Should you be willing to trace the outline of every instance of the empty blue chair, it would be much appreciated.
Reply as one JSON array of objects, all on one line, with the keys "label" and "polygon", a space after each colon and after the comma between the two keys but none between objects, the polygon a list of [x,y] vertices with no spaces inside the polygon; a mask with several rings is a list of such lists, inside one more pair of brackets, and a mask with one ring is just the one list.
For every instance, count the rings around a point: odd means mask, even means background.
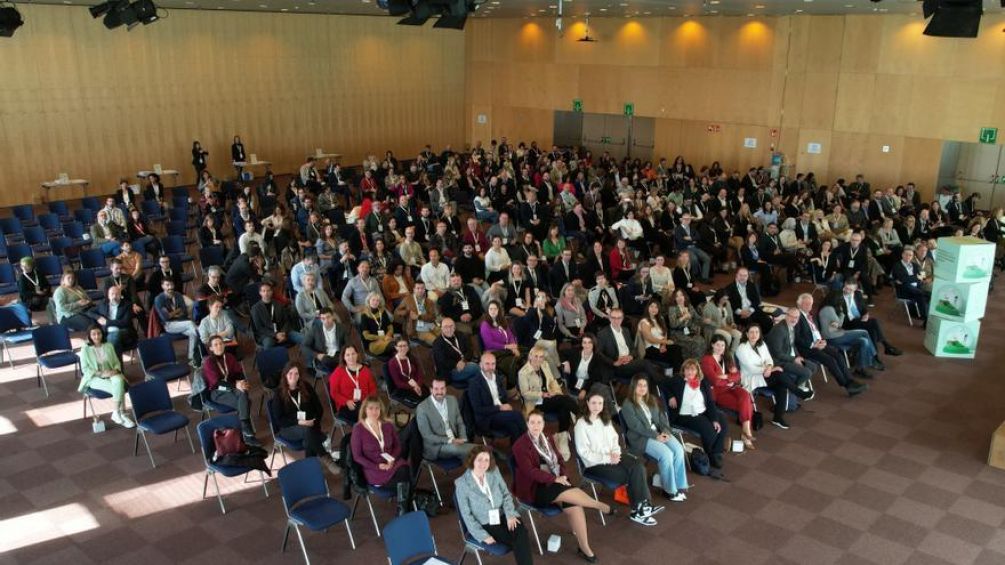
[{"label": "empty blue chair", "polygon": [[136,424],[136,438],[134,444],[134,456],[138,455],[139,442],[142,437],[152,466],[157,467],[147,439],[146,434],[161,435],[173,432],[177,441],[177,431],[184,428],[192,453],[196,453],[194,447],[188,427],[189,421],[188,417],[173,409],[172,401],[165,380],[153,379],[129,387],[128,392]]},{"label": "empty blue chair", "polygon": [[89,227],[94,224],[96,217],[96,210],[88,208],[81,208],[74,211],[74,219],[87,227]]},{"label": "empty blue chair", "polygon": [[141,202],[141,211],[144,217],[151,221],[160,221],[164,219],[159,203],[155,200],[145,200]]},{"label": "empty blue chair", "polygon": [[210,246],[199,249],[199,257],[201,266],[204,272],[211,266],[223,266],[225,259],[223,248],[219,246]]},{"label": "empty blue chair", "polygon": [[71,238],[74,240],[82,240],[85,232],[84,226],[82,222],[75,220],[68,222],[64,222],[62,225],[63,234],[67,237]]},{"label": "empty blue chair", "polygon": [[[539,514],[545,517],[550,518],[558,516],[562,514],[561,508],[555,505],[543,506],[539,506],[525,503],[515,497],[514,498],[518,511],[522,512],[526,512],[540,554],[544,555],[543,549],[534,518],[534,514]],[[515,480],[517,465],[514,455],[509,453],[507,460],[510,467],[511,473]]]},{"label": "empty blue chair", "polygon": [[41,226],[36,225],[25,227],[23,233],[25,242],[36,252],[46,253],[50,251],[50,247],[48,243],[48,235]]},{"label": "empty blue chair", "polygon": [[2,348],[0,352],[0,363],[2,363],[4,354],[9,361],[10,369],[14,369],[14,359],[9,349],[9,345],[17,345],[31,341],[33,337],[31,329],[33,325],[30,312],[24,305],[17,303],[0,309],[0,344]]},{"label": "empty blue chair", "polygon": [[97,197],[91,196],[87,196],[81,199],[81,204],[83,208],[91,210],[95,213],[103,207],[102,203]]},{"label": "empty blue chair", "polygon": [[278,472],[278,480],[287,517],[287,523],[283,539],[282,552],[286,549],[291,528],[296,531],[305,561],[309,565],[310,562],[300,527],[302,526],[312,531],[325,531],[340,523],[344,523],[352,548],[356,549],[349,519],[350,511],[346,505],[330,496],[320,461],[314,456],[286,466]]},{"label": "empty blue chair", "polygon": [[140,362],[146,378],[166,381],[185,379],[191,384],[190,377],[191,370],[188,364],[178,362],[173,344],[175,338],[170,334],[164,334],[155,338],[140,340],[137,345]]},{"label": "empty blue chair", "polygon": [[15,272],[11,263],[0,263],[0,295],[17,294],[19,291]]},{"label": "empty blue chair", "polygon": [[389,565],[405,565],[422,562],[431,557],[438,556],[435,539],[432,534],[428,517],[425,512],[413,511],[400,516],[385,525],[384,536],[385,547],[388,557]]},{"label": "empty blue chair", "polygon": [[[216,429],[230,428],[241,429],[241,425],[236,414],[225,414],[201,422],[196,426],[206,471],[202,496],[205,500],[210,476],[212,476],[222,514],[226,511],[217,478],[217,473],[226,477],[234,477],[244,475],[256,470],[250,467],[242,466],[222,465],[214,462],[215,447],[214,434]],[[269,496],[264,473],[258,470],[266,498]]]},{"label": "empty blue chair", "polygon": [[185,194],[172,194],[172,203],[173,209],[184,209],[188,214],[189,206],[189,202],[187,193]]},{"label": "empty blue chair", "polygon": [[39,215],[38,220],[39,227],[40,227],[51,236],[54,235],[62,235],[62,227],[61,220],[58,214],[52,213],[51,212]]},{"label": "empty blue chair", "polygon": [[189,263],[193,261],[193,257],[187,254],[187,251],[184,237],[177,235],[168,235],[161,240],[164,253],[171,256],[178,256],[183,263]]},{"label": "empty blue chair", "polygon": [[187,199],[189,196],[189,189],[186,187],[175,187],[171,189],[172,198],[183,196]]},{"label": "empty blue chair", "polygon": [[74,249],[71,254],[71,249],[75,244],[71,238],[63,236],[64,237],[54,237],[49,240],[52,254],[61,257],[63,260],[64,264],[69,262],[71,258],[75,259],[79,257],[79,249]]},{"label": "empty blue chair", "polygon": [[59,257],[54,255],[46,255],[35,258],[34,267],[35,271],[41,276],[45,276],[51,285],[55,286],[59,285],[63,272],[63,264]]},{"label": "empty blue chair", "polygon": [[168,217],[171,222],[180,222],[187,225],[188,223],[188,211],[187,198],[185,198],[183,206],[176,206],[170,209],[169,212]]},{"label": "empty blue chair", "polygon": [[35,217],[33,205],[28,204],[14,206],[12,209],[13,215],[19,219],[23,226],[37,226],[37,221]]},{"label": "empty blue chair", "polygon": [[96,302],[104,298],[104,294],[99,288],[97,282],[97,277],[92,269],[80,269],[76,271],[78,284],[87,292],[88,296],[92,301]]},{"label": "empty blue chair", "polygon": [[288,349],[284,346],[280,345],[265,349],[261,349],[256,353],[255,360],[255,365],[258,371],[260,379],[267,392],[260,397],[259,413],[261,413],[266,401],[266,395],[271,393],[277,387],[281,377],[282,370],[289,360],[289,356]]},{"label": "empty blue chair", "polygon": [[37,360],[37,384],[43,388],[45,396],[49,396],[43,369],[50,370],[70,366],[74,367],[74,378],[80,377],[80,363],[78,355],[72,349],[69,330],[65,325],[53,324],[38,327],[32,330],[32,339]]},{"label": "empty blue chair", "polygon": [[23,257],[33,257],[34,255],[31,246],[26,243],[13,243],[7,245],[8,259],[11,264],[18,264]]},{"label": "empty blue chair", "polygon": [[0,234],[0,259],[6,259],[8,256],[6,238]]},{"label": "empty blue chair", "polygon": [[[184,270],[185,259],[180,255],[168,255],[172,270],[180,272],[183,285],[193,281],[195,277],[193,273]],[[180,292],[184,289],[175,289]],[[190,256],[187,261],[192,261]]]},{"label": "empty blue chair", "polygon": [[279,430],[278,424],[276,423],[271,409],[265,409],[267,416],[270,430],[273,440],[273,445],[270,454],[269,468],[273,468],[275,456],[277,452],[281,454],[285,465],[289,464],[285,453],[286,448],[292,451],[305,451],[304,442],[299,440],[293,441],[282,437],[278,434]]},{"label": "empty blue chair", "polygon": [[11,243],[23,241],[23,225],[17,217],[5,217],[0,219],[0,228],[7,242]]},{"label": "empty blue chair", "polygon": [[[501,543],[489,544],[485,544],[482,540],[478,540],[473,537],[467,527],[460,512],[457,512],[457,518],[465,548],[458,565],[462,565],[469,552],[474,554],[479,565],[482,565],[480,553],[483,552],[496,557],[501,557],[506,555],[513,550],[508,545]],[[454,507],[458,508],[458,503],[456,493],[453,498]]]},{"label": "empty blue chair", "polygon": [[109,276],[111,271],[107,264],[107,259],[104,252],[100,249],[96,248],[81,249],[79,257],[81,268],[93,269],[95,276],[100,278]]},{"label": "empty blue chair", "polygon": [[59,217],[61,222],[70,221],[71,215],[68,205],[65,201],[55,201],[53,202],[49,202],[48,207],[49,211],[55,214]]}]

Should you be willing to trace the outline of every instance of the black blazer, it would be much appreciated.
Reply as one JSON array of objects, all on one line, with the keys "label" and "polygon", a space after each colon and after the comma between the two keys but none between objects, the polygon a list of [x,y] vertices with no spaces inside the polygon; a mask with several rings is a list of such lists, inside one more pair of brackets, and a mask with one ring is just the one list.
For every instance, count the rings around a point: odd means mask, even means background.
[{"label": "black blazer", "polygon": [[[488,430],[487,419],[500,411],[499,407],[494,404],[489,387],[483,376],[479,374],[468,381],[469,386],[466,391],[472,408],[478,433],[481,434]],[[500,372],[495,372],[496,385],[501,403],[508,403],[508,397],[505,379]]]},{"label": "black blazer", "polygon": [[804,315],[800,314],[799,320],[795,328],[795,346],[799,355],[806,357],[811,353],[814,341],[811,328]]},{"label": "black blazer", "polygon": [[[680,416],[679,412],[686,383],[682,375],[677,375],[670,379],[668,386],[668,391],[672,398],[676,399],[676,407],[668,407],[668,417],[671,422],[676,421]],[[718,410],[712,397],[711,388],[707,379],[700,379],[700,390],[705,402],[706,410],[701,416],[703,416],[714,422],[718,421],[719,415]]]},{"label": "black blazer", "polygon": [[93,311],[93,317],[103,317],[107,319],[107,327],[117,327],[121,331],[134,332],[133,321],[132,303],[124,298],[120,303],[114,318],[110,317],[110,308],[107,300],[103,300],[98,303]]},{"label": "black blazer", "polygon": [[553,265],[549,274],[552,296],[560,296],[561,290],[565,284],[569,283],[573,280],[583,278],[580,272],[580,268],[574,260],[570,261],[569,266],[569,274],[567,278],[560,257]]},{"label": "black blazer", "polygon": [[[612,365],[619,357],[617,344],[614,335],[614,330],[612,326],[607,326],[601,330],[597,336],[596,353],[606,362]],[[629,350],[629,355],[634,355],[635,351],[633,335],[628,328],[623,325],[620,327]]]},{"label": "black blazer", "polygon": [[[447,338],[441,335],[433,342],[432,349],[435,370],[438,375],[442,377],[447,378],[461,360],[471,361],[469,342],[467,338],[455,333],[452,339],[448,343]],[[458,353],[454,348],[455,345],[462,353]]]},{"label": "black blazer", "polygon": [[[312,366],[316,360],[315,357],[318,353],[327,355],[327,350],[322,321],[319,319],[315,319],[304,329],[304,341],[302,345],[304,356],[309,359]],[[348,336],[344,324],[336,321],[335,327],[336,335],[336,340],[341,349],[345,347],[348,343]]]},{"label": "black blazer", "polygon": [[232,161],[237,162],[242,162],[246,161],[245,151],[244,148],[243,143],[234,143],[231,147]]},{"label": "black blazer", "polygon": [[205,167],[206,163],[206,157],[208,154],[208,152],[204,150],[200,150],[192,149],[192,162],[193,166],[200,167]]},{"label": "black blazer", "polygon": [[[892,270],[892,276],[901,288],[912,288],[916,290],[920,290],[920,281],[917,276],[920,269],[916,263],[913,266],[913,273],[909,273],[902,260],[894,263]],[[901,291],[898,288],[898,293]]]},{"label": "black blazer", "polygon": [[682,289],[690,293],[692,289],[689,289],[688,284],[698,282],[698,276],[694,273],[693,265],[689,263],[687,269],[687,274],[682,266],[675,267],[672,272],[672,278],[676,289]]},{"label": "black blazer", "polygon": [[595,352],[589,364],[587,372],[587,379],[584,383],[582,389],[575,389],[576,379],[576,371],[582,358],[582,351],[579,349],[565,350],[561,360],[569,363],[572,372],[566,373],[562,371],[566,380],[568,391],[576,391],[580,390],[589,391],[594,384],[598,383],[606,385],[610,383],[613,372],[612,366],[600,355]]},{"label": "black blazer", "polygon": [[292,309],[275,301],[268,304],[260,301],[251,308],[251,315],[252,329],[256,342],[261,344],[263,339],[267,337],[274,338],[278,332],[288,332],[296,329]]},{"label": "black blazer", "polygon": [[[740,309],[743,302],[741,297],[739,287],[735,281],[727,286],[726,290],[731,306],[734,310]],[[752,311],[759,311],[761,306],[761,298],[756,287],[749,279],[746,288],[746,295],[751,304]]]},{"label": "black blazer", "polygon": [[[782,322],[775,325],[764,338],[764,342],[768,347],[769,352],[776,365],[785,362],[793,362],[795,358],[791,354],[789,336],[790,330],[787,323]],[[799,352],[797,347],[797,353]]]}]

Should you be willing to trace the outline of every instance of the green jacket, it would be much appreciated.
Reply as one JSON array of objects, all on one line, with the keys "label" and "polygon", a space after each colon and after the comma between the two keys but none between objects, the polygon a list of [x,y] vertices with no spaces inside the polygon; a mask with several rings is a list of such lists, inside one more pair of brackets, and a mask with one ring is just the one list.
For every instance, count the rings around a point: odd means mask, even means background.
[{"label": "green jacket", "polygon": [[99,372],[107,370],[113,370],[121,374],[122,370],[120,362],[111,343],[105,342],[100,346],[104,351],[105,360],[102,364],[98,360],[97,348],[89,344],[83,346],[81,352],[82,379],[78,388],[78,392],[83,392],[88,387],[91,380],[98,377]]}]

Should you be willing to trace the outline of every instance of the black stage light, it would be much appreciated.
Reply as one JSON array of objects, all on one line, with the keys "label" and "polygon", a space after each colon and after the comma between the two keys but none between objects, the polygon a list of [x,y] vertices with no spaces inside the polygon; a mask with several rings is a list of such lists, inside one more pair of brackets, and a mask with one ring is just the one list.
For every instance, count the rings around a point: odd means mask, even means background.
[{"label": "black stage light", "polygon": [[148,25],[158,20],[157,9],[152,0],[139,0],[131,5],[131,6],[139,22],[144,25]]},{"label": "black stage light", "polygon": [[12,37],[16,30],[22,26],[24,21],[21,15],[14,6],[8,7],[0,7],[0,37]]},{"label": "black stage light", "polygon": [[420,26],[425,24],[434,14],[433,6],[428,2],[423,0],[419,0],[412,8],[406,17],[398,22],[399,25],[405,25]]},{"label": "black stage light", "polygon": [[113,7],[114,3],[113,1],[107,1],[90,7],[89,11],[93,18],[98,18],[104,15]]},{"label": "black stage light", "polygon": [[982,0],[925,0],[923,9],[927,15],[931,15],[931,19],[923,33],[930,36],[943,37],[976,38],[978,35],[980,23],[983,12]]}]

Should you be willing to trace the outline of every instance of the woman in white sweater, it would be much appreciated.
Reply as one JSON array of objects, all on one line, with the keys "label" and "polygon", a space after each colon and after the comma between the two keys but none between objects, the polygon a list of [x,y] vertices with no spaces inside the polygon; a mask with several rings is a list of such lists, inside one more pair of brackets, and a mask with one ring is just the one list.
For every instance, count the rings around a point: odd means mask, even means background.
[{"label": "woman in white sweater", "polygon": [[653,526],[658,524],[652,516],[665,508],[661,506],[651,506],[646,473],[644,464],[632,454],[622,453],[618,435],[612,424],[610,415],[605,406],[604,397],[598,393],[591,393],[587,398],[580,418],[575,425],[574,433],[576,451],[582,463],[584,472],[607,481],[626,484],[631,508],[630,520],[645,526]]},{"label": "woman in white sweater", "polygon": [[772,373],[784,371],[782,367],[774,365],[773,360],[766,344],[762,339],[760,327],[755,324],[750,324],[736,351],[736,357],[740,369],[742,386],[752,394],[756,389],[768,386],[766,380]]}]

